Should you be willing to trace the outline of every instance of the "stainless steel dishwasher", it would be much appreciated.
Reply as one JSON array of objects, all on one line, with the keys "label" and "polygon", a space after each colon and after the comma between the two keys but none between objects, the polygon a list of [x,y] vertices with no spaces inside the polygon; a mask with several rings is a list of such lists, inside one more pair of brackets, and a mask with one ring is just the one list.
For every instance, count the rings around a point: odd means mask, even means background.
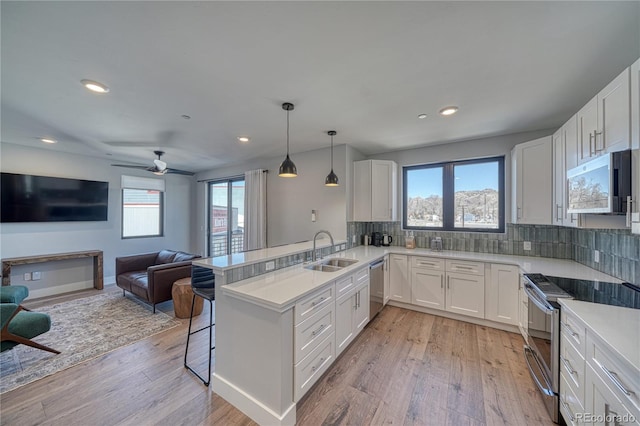
[{"label": "stainless steel dishwasher", "polygon": [[374,262],[369,265],[370,271],[369,270],[370,284],[370,307],[369,316],[371,321],[382,309],[384,296],[384,258]]}]

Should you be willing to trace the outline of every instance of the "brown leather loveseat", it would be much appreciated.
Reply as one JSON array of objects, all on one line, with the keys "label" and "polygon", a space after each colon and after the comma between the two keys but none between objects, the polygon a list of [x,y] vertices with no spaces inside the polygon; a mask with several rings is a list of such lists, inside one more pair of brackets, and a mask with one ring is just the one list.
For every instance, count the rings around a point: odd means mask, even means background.
[{"label": "brown leather loveseat", "polygon": [[152,304],[154,314],[156,304],[172,299],[171,291],[173,283],[179,279],[191,276],[191,266],[192,260],[201,256],[178,251],[164,250],[157,252],[120,257],[116,258],[116,284],[123,289],[123,295],[126,290]]}]

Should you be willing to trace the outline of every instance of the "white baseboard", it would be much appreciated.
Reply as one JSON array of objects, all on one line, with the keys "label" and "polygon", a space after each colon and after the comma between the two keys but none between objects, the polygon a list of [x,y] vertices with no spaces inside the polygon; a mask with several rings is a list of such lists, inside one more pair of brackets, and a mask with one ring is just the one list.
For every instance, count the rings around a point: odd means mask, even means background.
[{"label": "white baseboard", "polygon": [[93,280],[85,281],[65,284],[48,287],[40,289],[29,289],[29,298],[33,299],[51,296],[80,290],[89,289],[93,289]]},{"label": "white baseboard", "polygon": [[212,379],[212,385],[213,391],[260,425],[295,425],[296,421],[296,404],[292,402],[291,406],[283,413],[280,415],[222,377],[214,373]]},{"label": "white baseboard", "polygon": [[393,306],[420,312],[448,318],[483,326],[494,328],[513,333],[520,334],[518,326],[509,324],[501,323],[490,320],[472,317],[446,311],[434,309],[391,300],[386,304]]}]

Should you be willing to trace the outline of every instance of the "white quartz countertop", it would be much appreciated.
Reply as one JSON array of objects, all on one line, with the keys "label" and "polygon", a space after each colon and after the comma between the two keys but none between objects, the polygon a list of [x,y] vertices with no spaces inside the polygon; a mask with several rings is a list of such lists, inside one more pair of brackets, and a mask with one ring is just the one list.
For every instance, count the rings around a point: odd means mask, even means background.
[{"label": "white quartz countertop", "polygon": [[[517,265],[524,273],[540,273],[551,276],[557,276],[599,281],[620,283],[620,280],[570,260],[519,256],[510,256],[482,253],[447,251],[436,252],[426,249],[408,249],[394,246],[386,247],[360,246],[355,248],[337,253],[327,257],[336,257],[354,259],[359,262],[334,272],[324,272],[305,269],[303,264],[297,265],[222,286],[222,290],[227,294],[262,306],[282,312],[292,307],[296,300],[343,276],[348,275],[389,253],[480,261],[485,262]],[[206,264],[207,258],[193,263],[216,269]],[[259,260],[255,260],[249,263],[254,263]]]},{"label": "white quartz countertop", "polygon": [[589,327],[589,331],[594,333],[602,341],[624,359],[640,373],[640,309],[636,309],[564,299],[559,299],[559,303],[585,323]]},{"label": "white quartz countertop", "polygon": [[[223,275],[227,270],[241,266],[244,266],[276,259],[282,257],[311,250],[313,249],[313,241],[305,241],[298,243],[238,253],[232,255],[198,259],[193,261],[194,264],[212,269],[215,273]],[[317,239],[316,249],[320,249],[331,245],[329,238]],[[345,240],[337,240],[333,242],[336,245],[346,244]]]}]

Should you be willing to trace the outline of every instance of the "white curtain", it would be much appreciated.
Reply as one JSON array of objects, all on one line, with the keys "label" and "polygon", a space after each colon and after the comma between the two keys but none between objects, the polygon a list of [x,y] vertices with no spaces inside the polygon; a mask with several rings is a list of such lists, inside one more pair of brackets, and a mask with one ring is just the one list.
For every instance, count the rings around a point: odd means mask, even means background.
[{"label": "white curtain", "polygon": [[267,237],[266,222],[266,186],[267,172],[261,169],[245,172],[245,211],[244,220],[245,224],[244,237],[244,251],[266,248]]}]

